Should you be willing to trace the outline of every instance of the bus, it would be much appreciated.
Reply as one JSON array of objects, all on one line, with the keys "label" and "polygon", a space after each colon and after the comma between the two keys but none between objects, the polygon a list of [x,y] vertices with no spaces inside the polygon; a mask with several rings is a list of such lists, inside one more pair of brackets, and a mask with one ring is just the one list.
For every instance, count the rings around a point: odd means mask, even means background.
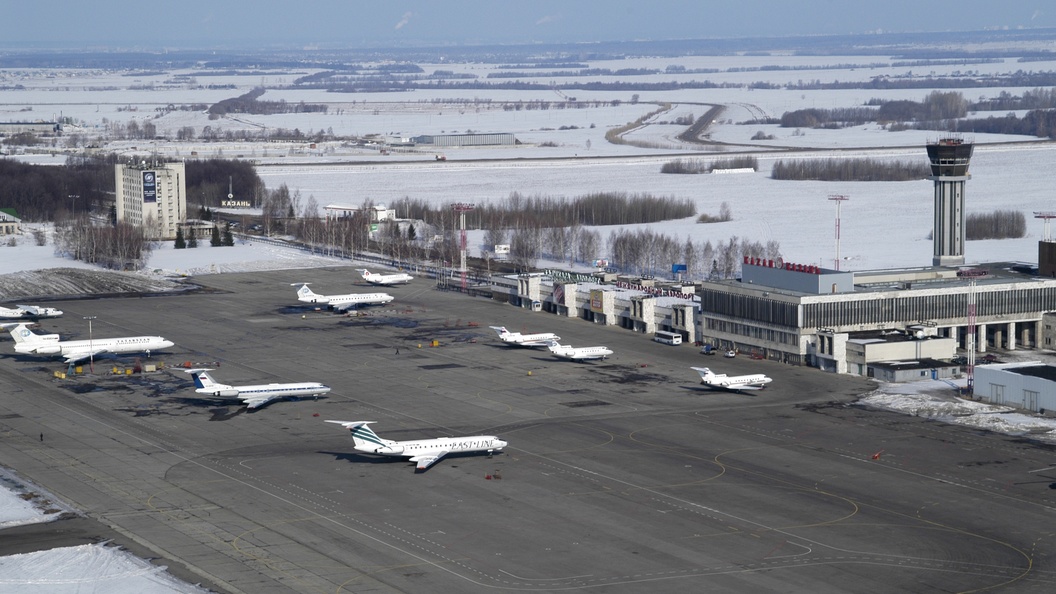
[{"label": "bus", "polygon": [[664,344],[673,345],[678,345],[682,343],[682,336],[680,332],[655,331],[653,340]]}]

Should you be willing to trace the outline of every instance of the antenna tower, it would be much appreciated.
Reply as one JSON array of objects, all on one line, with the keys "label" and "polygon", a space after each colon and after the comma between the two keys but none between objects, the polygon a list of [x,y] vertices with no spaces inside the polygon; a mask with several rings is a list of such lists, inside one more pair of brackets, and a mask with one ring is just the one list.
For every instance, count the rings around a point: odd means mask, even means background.
[{"label": "antenna tower", "polygon": [[975,363],[977,326],[976,317],[976,280],[987,275],[986,270],[966,268],[958,270],[957,276],[968,280],[969,284],[967,307],[967,323],[968,323],[966,340],[967,360],[966,371],[967,383],[966,392],[970,397],[974,392],[974,371]]},{"label": "antenna tower", "polygon": [[467,244],[466,217],[465,213],[474,209],[476,205],[464,203],[456,203],[452,205],[452,209],[459,214],[459,223],[461,231],[460,238],[460,264],[461,288],[464,293],[467,289]]},{"label": "antenna tower", "polygon": [[842,202],[849,200],[849,197],[845,195],[833,194],[828,196],[828,200],[836,202],[837,212],[835,222],[835,244],[836,250],[835,254],[834,269],[839,272],[840,268],[840,212]]}]

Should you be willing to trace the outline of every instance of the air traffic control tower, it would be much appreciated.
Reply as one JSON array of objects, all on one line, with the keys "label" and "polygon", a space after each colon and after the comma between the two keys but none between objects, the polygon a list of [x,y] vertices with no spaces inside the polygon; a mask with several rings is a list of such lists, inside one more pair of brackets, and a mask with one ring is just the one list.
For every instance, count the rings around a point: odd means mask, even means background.
[{"label": "air traffic control tower", "polygon": [[934,183],[933,266],[960,266],[964,264],[965,228],[964,195],[965,183],[970,177],[968,171],[974,145],[959,138],[951,137],[928,143],[926,147],[932,173],[929,177]]}]

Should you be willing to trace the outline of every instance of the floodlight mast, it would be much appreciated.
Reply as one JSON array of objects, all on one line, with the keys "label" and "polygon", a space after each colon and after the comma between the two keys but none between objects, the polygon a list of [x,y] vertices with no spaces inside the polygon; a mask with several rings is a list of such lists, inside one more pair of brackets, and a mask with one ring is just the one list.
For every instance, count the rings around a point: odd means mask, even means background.
[{"label": "floodlight mast", "polygon": [[966,347],[967,353],[966,376],[967,380],[966,393],[969,397],[974,394],[974,370],[975,364],[977,324],[976,319],[976,280],[987,275],[987,271],[981,269],[965,268],[957,271],[957,276],[968,280],[969,286],[967,305],[967,326]]},{"label": "floodlight mast", "polygon": [[459,222],[461,231],[460,240],[460,261],[461,291],[467,292],[467,242],[466,219],[465,213],[475,208],[475,204],[461,203],[455,203],[451,205],[454,211],[459,213]]},{"label": "floodlight mast", "polygon": [[849,200],[849,196],[837,194],[828,195],[828,200],[836,202],[837,210],[835,224],[835,244],[836,248],[834,265],[834,269],[839,272],[840,268],[840,214],[842,202]]}]

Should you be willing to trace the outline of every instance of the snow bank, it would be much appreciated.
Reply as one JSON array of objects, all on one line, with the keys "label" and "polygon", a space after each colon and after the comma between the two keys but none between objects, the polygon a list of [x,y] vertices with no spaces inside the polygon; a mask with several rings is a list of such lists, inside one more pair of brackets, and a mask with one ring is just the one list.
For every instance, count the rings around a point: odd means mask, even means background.
[{"label": "snow bank", "polygon": [[951,385],[941,381],[928,380],[903,384],[881,384],[877,390],[858,400],[856,404],[872,408],[876,408],[1009,435],[1029,435],[1033,439],[1048,443],[1056,443],[1056,419],[1025,414],[1010,407],[963,399],[957,395],[953,385],[964,388],[965,380]]},{"label": "snow bank", "polygon": [[167,573],[165,566],[155,566],[122,550],[100,544],[60,548],[37,552],[0,557],[0,590],[8,594],[80,594],[86,592],[105,592],[109,594],[174,593],[206,593],[210,591],[179,580]]},{"label": "snow bank", "polygon": [[0,467],[0,529],[29,524],[47,522],[58,518],[62,512],[73,511],[60,503],[54,497],[37,487],[27,484],[10,471]]}]

